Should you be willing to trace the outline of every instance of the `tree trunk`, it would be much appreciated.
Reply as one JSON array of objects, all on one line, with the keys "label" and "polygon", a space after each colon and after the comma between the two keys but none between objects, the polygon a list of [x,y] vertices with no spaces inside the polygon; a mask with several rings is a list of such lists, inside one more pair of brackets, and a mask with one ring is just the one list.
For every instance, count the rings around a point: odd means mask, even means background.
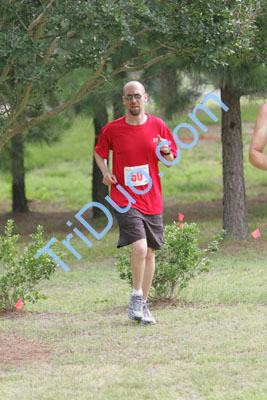
[{"label": "tree trunk", "polygon": [[23,138],[24,137],[20,134],[11,138],[11,162],[12,184],[12,208],[13,212],[29,212],[25,192],[25,180],[24,159]]},{"label": "tree trunk", "polygon": [[121,117],[125,114],[125,108],[122,101],[122,94],[120,94],[116,93],[112,98],[113,112],[114,119],[117,119]]},{"label": "tree trunk", "polygon": [[[98,202],[102,204],[105,202],[105,198],[108,194],[108,187],[102,183],[103,178],[102,174],[95,161],[93,156],[93,201]],[[108,116],[105,102],[103,99],[102,103],[100,100],[96,110],[94,118],[95,137],[94,148],[98,141],[102,127],[108,122]],[[104,214],[98,207],[93,207],[93,217],[94,219]]]},{"label": "tree trunk", "polygon": [[[116,83],[116,85],[113,91],[112,96],[113,115],[114,119],[117,119],[125,115],[125,107],[122,100],[124,81],[127,76],[127,72],[121,72],[113,79]],[[114,59],[112,64],[114,69],[117,67],[116,60],[115,61]]]},{"label": "tree trunk", "polygon": [[240,93],[235,89],[227,85],[221,89],[221,96],[222,100],[229,108],[228,112],[222,111],[222,142],[223,164],[223,227],[226,231],[227,235],[231,234],[235,240],[245,239],[248,234],[247,213],[245,187],[243,168],[243,154],[242,131],[240,107]]},{"label": "tree trunk", "polygon": [[177,67],[172,65],[168,65],[163,67],[160,72],[160,94],[161,92],[160,98],[161,106],[164,112],[164,118],[171,119],[173,115],[176,110],[176,103],[174,100],[177,95],[178,80],[177,79]]}]

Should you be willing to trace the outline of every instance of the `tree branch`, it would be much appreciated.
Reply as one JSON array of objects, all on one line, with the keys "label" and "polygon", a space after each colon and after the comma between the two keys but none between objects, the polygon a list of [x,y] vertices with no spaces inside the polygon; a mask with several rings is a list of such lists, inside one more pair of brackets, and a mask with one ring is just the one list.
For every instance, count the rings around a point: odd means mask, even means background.
[{"label": "tree branch", "polygon": [[[54,38],[53,42],[52,42],[47,50],[45,55],[42,61],[42,65],[45,66],[51,57],[51,56],[57,47],[57,43],[60,37],[59,35],[55,37],[51,36],[50,37]],[[67,39],[70,39],[76,35],[76,33],[75,31],[71,31],[67,33],[66,36]],[[47,38],[49,37],[48,35]],[[63,74],[65,74],[64,72]]]},{"label": "tree branch", "polygon": [[70,72],[72,71],[65,71],[59,75],[57,79],[57,82],[59,82],[64,76]]},{"label": "tree branch", "polygon": [[50,9],[52,7],[56,0],[50,0],[50,2],[46,7],[46,8],[36,19],[32,21],[29,27],[27,37],[30,37],[32,33],[34,28],[41,23],[43,18],[45,15],[46,11]]},{"label": "tree branch", "polygon": [[157,62],[173,56],[175,55],[172,53],[167,53],[167,54],[156,57],[152,59],[147,62],[140,65],[134,66],[125,65],[125,67],[122,67],[121,71],[120,72],[126,71],[127,72],[140,71],[146,69],[152,65]]},{"label": "tree branch", "polygon": [[6,17],[4,17],[0,22],[0,29],[1,31],[2,27],[4,24],[6,20]]},{"label": "tree branch", "polygon": [[59,35],[47,35],[43,36],[39,36],[41,37],[38,39],[42,40],[49,39],[54,39]]},{"label": "tree branch", "polygon": [[24,23],[20,16],[16,11],[15,14],[19,20],[26,31],[28,31],[28,29]]},{"label": "tree branch", "polygon": [[43,89],[39,81],[38,84],[40,92],[40,96],[42,104],[43,110],[45,110],[45,102],[43,94]]},{"label": "tree branch", "polygon": [[[124,42],[125,42],[125,39],[121,39],[116,42],[105,52],[101,62],[98,68],[94,74],[92,76],[89,81],[86,82],[81,88],[77,95],[75,102],[79,101],[87,92],[87,90],[90,86],[100,75],[108,58],[113,51],[117,48]],[[138,31],[133,34],[134,37],[144,34],[147,30],[147,28],[143,28],[142,30]]]},{"label": "tree branch", "polygon": [[142,30],[138,31],[132,35],[134,36],[135,37],[136,37],[143,34],[148,31],[148,28],[143,28]]},{"label": "tree branch", "polygon": [[10,59],[12,60],[9,60],[4,69],[2,72],[0,79],[0,84],[2,83],[8,74],[10,70],[12,64],[14,60],[15,59]]},{"label": "tree branch", "polygon": [[[82,99],[87,94],[91,92],[105,82],[106,78],[99,78],[108,59],[112,52],[122,44],[126,39],[120,39],[106,50],[98,67],[89,80],[82,85],[79,90],[70,100],[39,116],[31,119],[29,119],[22,124],[20,120],[19,124],[14,123],[17,118],[27,104],[31,88],[31,83],[27,84],[25,88],[22,100],[18,108],[12,117],[8,124],[9,127],[14,126],[8,131],[10,132],[8,138],[29,129],[39,122],[62,112]],[[114,71],[107,75],[108,79],[123,71],[139,71],[149,67],[150,66],[159,61],[167,58],[173,56],[172,52],[167,54],[156,57],[145,63],[135,66],[131,66],[126,63],[115,69]],[[56,47],[57,37],[51,44],[46,53],[42,62],[44,66],[48,61]],[[140,56],[131,58],[128,62],[136,62],[148,54],[161,48],[163,46],[159,46],[155,48],[144,52]],[[135,37],[143,34],[148,30],[145,28],[133,34]],[[0,141],[0,149],[2,142],[7,140],[6,133]],[[31,23],[31,32],[35,26],[37,26],[37,22],[35,24]],[[50,5],[52,6],[55,0],[51,0]],[[40,23],[40,15],[36,20]],[[69,35],[71,38],[73,35]]]},{"label": "tree branch", "polygon": [[11,133],[14,133],[10,130],[8,130],[2,134],[3,131],[0,130],[0,150],[3,147],[8,140],[9,139],[13,136],[14,136],[16,135]]},{"label": "tree branch", "polygon": [[[118,47],[120,46],[120,44],[125,40],[120,40],[116,42],[105,52],[101,62],[99,66],[95,72],[89,80],[83,84],[77,94],[68,102],[64,105],[62,105],[63,109],[64,110],[69,107],[71,105],[77,102],[86,94],[88,89],[95,81],[100,75],[108,58],[113,51]],[[66,104],[66,108],[65,107]]]},{"label": "tree branch", "polygon": [[162,48],[163,46],[161,45],[156,47],[155,47],[151,49],[149,49],[139,55],[135,57],[133,57],[124,64],[124,65],[132,63],[135,63],[142,59],[143,57],[156,51]]},{"label": "tree branch", "polygon": [[2,102],[4,109],[5,107],[5,113],[6,111],[7,116],[11,114],[10,113],[7,107],[6,102],[2,95],[0,95],[0,98]]},{"label": "tree branch", "polygon": [[34,41],[40,40],[39,39],[44,28],[49,19],[47,18],[43,21],[42,22],[37,29],[36,32],[33,37]]},{"label": "tree branch", "polygon": [[136,62],[140,60],[146,55],[150,54],[155,51],[156,51],[161,48],[162,48],[162,45],[159,46],[154,48],[146,51],[139,55],[139,56],[131,58],[131,59],[115,69],[111,75],[110,74],[111,77],[121,72],[125,72],[129,71],[130,72],[135,71],[139,71],[147,68],[157,62],[170,57],[174,55],[173,53],[168,53],[165,55],[158,56],[143,64],[135,66],[130,66],[129,64],[133,62]]},{"label": "tree branch", "polygon": [[52,54],[57,47],[57,42],[59,39],[59,37],[57,37],[50,45],[48,48],[42,61],[42,65],[45,66],[49,60]]},{"label": "tree branch", "polygon": [[179,55],[189,53],[190,55],[191,51],[187,49],[183,49],[182,51],[172,47],[169,45],[164,44],[166,43],[161,43],[161,42],[157,40],[157,44],[158,42],[161,46],[162,47],[166,48],[174,52]]},{"label": "tree branch", "polygon": [[[102,72],[110,54],[126,40],[124,39],[120,39],[111,46],[104,54],[99,66],[95,72],[87,82],[82,86],[77,94],[68,102],[64,104],[59,106],[54,109],[55,113],[49,112],[37,118],[34,124],[52,115],[55,115],[63,111],[73,104],[77,102],[88,92],[88,88],[96,81]],[[47,9],[51,8],[53,4],[56,0],[50,0],[50,2],[46,8],[46,10],[38,16],[30,25],[27,37],[30,37],[32,33],[34,28],[39,25],[39,26],[34,36],[34,40],[38,40],[48,19],[43,20],[45,13]],[[19,106],[10,119],[8,123],[8,128],[12,125],[24,109],[28,102],[32,84],[28,83],[25,87],[24,94],[21,101]],[[56,48],[59,37],[56,37],[47,50],[45,55],[42,61],[42,65],[45,66],[49,60],[52,54]],[[143,34],[147,31],[147,28],[143,28],[143,29],[134,33],[133,36],[135,37],[139,36]],[[68,39],[74,36],[76,32],[72,31],[67,34]],[[35,54],[31,57],[31,61],[35,62],[36,58]],[[141,55],[144,56],[146,52]],[[94,89],[90,89],[89,92],[93,90]],[[134,60],[138,58],[134,58]]]},{"label": "tree branch", "polygon": [[[67,102],[58,106],[51,110],[41,115],[26,122],[24,125],[20,124],[18,126],[14,126],[12,130],[14,136],[15,135],[20,132],[30,129],[30,128],[43,120],[56,115],[64,111],[72,105],[79,101],[83,97],[94,90],[98,87],[105,82],[106,78],[101,78],[96,81],[96,79],[92,85],[85,90],[84,88],[87,83],[81,87],[78,93],[74,96]],[[164,55],[158,56],[147,62],[137,66],[133,67],[128,67],[124,65],[118,68],[106,76],[110,78],[118,74],[119,72],[131,70],[132,71],[139,71],[147,68],[155,63],[167,58],[171,57],[175,54],[169,53]],[[91,84],[92,83],[92,79],[90,79]],[[1,141],[0,143],[0,149],[1,147]]]},{"label": "tree branch", "polygon": [[[30,83],[25,84],[24,93],[22,99],[18,107],[15,111],[13,115],[11,115],[10,119],[8,122],[7,127],[10,127],[13,123],[18,117],[27,105],[32,85],[31,81]],[[31,32],[31,34],[33,30],[36,26],[38,27],[33,37],[33,40],[36,41],[39,39],[44,27],[48,20],[47,18],[43,20],[43,19],[45,15],[45,11],[39,15],[30,25],[29,30],[27,37],[30,37],[29,33]],[[46,60],[41,64],[45,65],[51,56],[51,55],[54,50],[54,41],[49,48],[44,58]],[[57,0],[51,0],[47,7],[46,6],[46,10],[52,7],[53,3]],[[35,62],[36,60],[36,54],[33,54],[31,58],[31,62]]]},{"label": "tree branch", "polygon": [[7,127],[10,127],[13,123],[18,117],[21,113],[27,104],[28,102],[29,97],[32,84],[33,83],[27,83],[25,86],[24,91],[24,95],[23,93],[22,99],[18,107],[13,114],[8,122]]}]

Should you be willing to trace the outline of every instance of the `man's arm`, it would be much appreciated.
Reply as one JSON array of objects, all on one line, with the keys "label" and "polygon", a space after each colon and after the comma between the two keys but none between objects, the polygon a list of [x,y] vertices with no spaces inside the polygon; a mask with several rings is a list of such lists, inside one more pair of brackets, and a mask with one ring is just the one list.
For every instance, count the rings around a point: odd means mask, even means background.
[{"label": "man's arm", "polygon": [[95,160],[97,164],[103,175],[103,181],[102,181],[105,185],[109,186],[113,184],[116,184],[117,182],[116,176],[110,171],[107,164],[107,160],[101,157],[98,153],[94,152],[94,154]]},{"label": "man's arm", "polygon": [[[170,154],[168,155],[163,155],[165,159],[166,160],[170,162],[172,162],[174,159],[174,157],[169,146],[167,144],[161,147],[161,151],[164,153],[169,153],[170,151]],[[167,139],[165,139],[161,138],[161,137],[158,133],[158,144],[163,141]],[[169,168],[170,168],[170,166],[165,164],[164,165]]]},{"label": "man's arm", "polygon": [[264,154],[264,148],[267,142],[267,102],[259,110],[254,131],[252,135],[252,139],[249,151],[249,160],[251,164],[258,168],[263,170],[267,170],[267,154]]}]

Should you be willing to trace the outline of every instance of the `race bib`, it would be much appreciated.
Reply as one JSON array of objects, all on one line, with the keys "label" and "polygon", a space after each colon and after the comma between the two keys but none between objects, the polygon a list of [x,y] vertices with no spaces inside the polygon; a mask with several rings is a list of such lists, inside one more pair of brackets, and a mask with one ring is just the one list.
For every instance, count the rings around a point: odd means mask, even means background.
[{"label": "race bib", "polygon": [[[131,185],[134,186],[138,186],[145,185],[149,183],[149,181],[144,174],[139,170],[141,170],[145,171],[148,176],[149,174],[149,165],[147,164],[145,165],[129,167],[125,167],[124,170],[124,176],[125,184],[126,186],[130,186],[127,182],[128,177],[131,173]],[[134,170],[135,171],[138,170],[135,174]]]}]

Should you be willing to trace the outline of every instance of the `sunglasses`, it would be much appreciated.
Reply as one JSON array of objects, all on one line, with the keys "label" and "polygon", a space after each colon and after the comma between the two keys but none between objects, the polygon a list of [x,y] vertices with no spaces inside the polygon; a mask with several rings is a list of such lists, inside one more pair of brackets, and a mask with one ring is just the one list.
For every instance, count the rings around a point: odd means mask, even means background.
[{"label": "sunglasses", "polygon": [[140,94],[136,94],[130,95],[132,94],[128,94],[123,97],[127,100],[132,100],[133,96],[135,99],[142,99],[140,98],[144,95]]}]

